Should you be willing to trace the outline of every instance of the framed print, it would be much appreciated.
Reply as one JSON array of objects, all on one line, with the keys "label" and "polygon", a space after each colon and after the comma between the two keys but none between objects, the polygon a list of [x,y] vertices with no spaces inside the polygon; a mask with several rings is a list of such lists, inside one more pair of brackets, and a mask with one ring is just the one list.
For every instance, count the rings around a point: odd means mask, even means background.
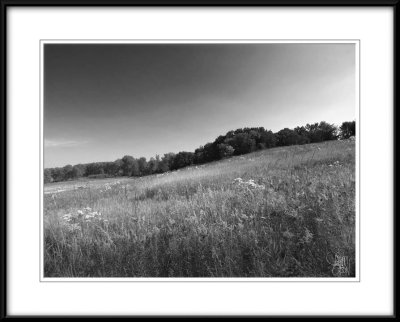
[{"label": "framed print", "polygon": [[269,0],[247,4],[194,2],[185,6],[173,1],[166,7],[150,0],[148,7],[137,1],[40,2],[28,7],[22,2],[2,1],[3,31],[3,152],[2,283],[2,317],[29,316],[107,316],[395,316],[394,177],[396,41],[395,29],[397,1],[380,4],[369,2],[342,7],[340,2],[300,3],[285,2],[284,8]]}]

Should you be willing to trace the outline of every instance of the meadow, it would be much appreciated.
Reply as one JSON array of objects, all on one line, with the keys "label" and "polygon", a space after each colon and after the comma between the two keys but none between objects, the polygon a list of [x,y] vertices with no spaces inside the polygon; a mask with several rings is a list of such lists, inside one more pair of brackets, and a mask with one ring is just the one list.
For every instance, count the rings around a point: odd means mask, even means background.
[{"label": "meadow", "polygon": [[44,277],[355,277],[355,202],[356,194],[355,161],[355,142],[346,140],[267,149],[199,166],[193,166],[171,172],[138,178],[115,178],[44,184],[43,223],[44,244]]}]

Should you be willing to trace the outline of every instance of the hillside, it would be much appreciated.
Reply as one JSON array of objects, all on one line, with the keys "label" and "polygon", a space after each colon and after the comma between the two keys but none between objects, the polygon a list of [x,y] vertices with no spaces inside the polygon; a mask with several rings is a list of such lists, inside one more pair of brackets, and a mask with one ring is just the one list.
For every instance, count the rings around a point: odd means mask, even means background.
[{"label": "hillside", "polygon": [[99,180],[85,180],[46,184],[44,188],[44,203],[45,277],[52,277],[298,277],[347,277],[355,275],[355,142],[343,140],[268,149],[205,164],[138,178],[122,178]]}]

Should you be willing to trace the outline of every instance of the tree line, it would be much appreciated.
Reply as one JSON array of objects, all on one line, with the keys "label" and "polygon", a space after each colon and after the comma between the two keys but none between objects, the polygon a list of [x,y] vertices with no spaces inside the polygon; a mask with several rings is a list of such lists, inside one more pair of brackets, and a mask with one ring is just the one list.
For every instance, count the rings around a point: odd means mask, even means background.
[{"label": "tree line", "polygon": [[296,145],[348,138],[355,135],[355,121],[343,122],[341,127],[322,121],[318,123],[310,124],[292,129],[285,128],[275,133],[262,127],[243,128],[228,132],[218,137],[212,142],[199,147],[193,152],[184,151],[177,153],[168,153],[161,157],[157,155],[147,161],[145,157],[137,158],[127,155],[122,158],[112,162],[97,162],[84,164],[68,165],[63,167],[49,168],[44,169],[44,183],[72,180],[83,177],[94,178],[99,178],[123,176],[132,176],[136,177],[173,171],[191,165],[198,165],[260,150],[282,146]]}]

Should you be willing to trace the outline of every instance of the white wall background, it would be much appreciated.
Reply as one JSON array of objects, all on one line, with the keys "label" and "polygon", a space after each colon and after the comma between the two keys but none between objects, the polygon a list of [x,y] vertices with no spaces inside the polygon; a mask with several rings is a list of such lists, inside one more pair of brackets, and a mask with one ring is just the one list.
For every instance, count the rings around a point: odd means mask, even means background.
[{"label": "white wall background", "polygon": [[[393,14],[391,8],[235,8],[193,9],[171,8],[15,8],[8,10],[8,81],[8,121],[7,181],[8,207],[8,314],[115,314],[308,314],[392,314],[393,277],[393,79]],[[39,269],[40,221],[40,166],[39,39],[265,39],[360,40],[360,159],[360,282],[187,282],[41,282]]]}]

